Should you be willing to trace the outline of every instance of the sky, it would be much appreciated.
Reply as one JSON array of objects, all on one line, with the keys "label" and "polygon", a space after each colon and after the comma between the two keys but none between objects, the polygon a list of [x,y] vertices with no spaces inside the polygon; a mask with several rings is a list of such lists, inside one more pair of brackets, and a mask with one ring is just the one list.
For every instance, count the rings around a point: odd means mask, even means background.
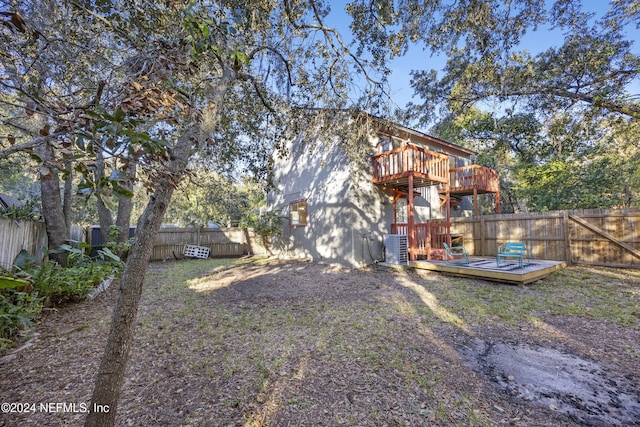
[{"label": "sky", "polygon": [[[420,98],[413,98],[413,90],[410,86],[411,70],[442,69],[446,63],[446,56],[432,57],[429,52],[418,46],[412,46],[407,54],[390,62],[392,73],[390,77],[390,90],[392,98],[398,106],[403,107],[411,101],[419,104]],[[524,36],[521,47],[526,49],[533,55],[544,51],[553,46],[559,46],[564,38],[559,30],[552,31],[543,27],[534,32],[530,31]],[[348,27],[350,19],[344,8],[350,2],[343,0],[331,1],[331,13],[325,21],[327,25],[337,28],[345,40],[350,39],[350,31]],[[583,0],[583,10],[595,12],[598,16],[602,16],[609,10],[609,2],[604,0]],[[636,82],[630,89],[631,93],[640,94],[640,82]],[[634,43],[633,50],[636,54],[640,54],[640,41]],[[630,35],[630,40],[640,40],[640,33]]]}]

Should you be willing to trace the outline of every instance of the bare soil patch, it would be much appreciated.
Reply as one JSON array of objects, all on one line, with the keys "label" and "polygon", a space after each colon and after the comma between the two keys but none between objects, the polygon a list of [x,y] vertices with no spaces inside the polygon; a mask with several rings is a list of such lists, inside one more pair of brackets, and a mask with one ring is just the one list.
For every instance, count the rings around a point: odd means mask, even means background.
[{"label": "bare soil patch", "polygon": [[[138,316],[138,331],[118,412],[118,426],[337,426],[516,425],[521,426],[640,425],[640,288],[638,272],[575,268],[524,288],[441,275],[379,268],[352,270],[305,262],[253,261],[225,267],[220,261],[185,261],[151,265]],[[0,364],[0,401],[36,405],[35,410],[0,414],[0,426],[82,425],[106,336],[118,285],[91,301],[67,306],[45,316],[30,347],[18,352],[13,359]],[[39,404],[64,403],[56,412]]]}]

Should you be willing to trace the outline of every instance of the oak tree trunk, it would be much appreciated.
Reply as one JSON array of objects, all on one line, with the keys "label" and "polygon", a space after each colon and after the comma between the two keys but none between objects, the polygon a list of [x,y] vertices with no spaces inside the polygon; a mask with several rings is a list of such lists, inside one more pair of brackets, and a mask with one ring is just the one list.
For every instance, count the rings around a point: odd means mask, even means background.
[{"label": "oak tree trunk", "polygon": [[94,388],[89,414],[84,425],[88,427],[109,427],[114,425],[119,397],[134,335],[135,322],[143,287],[144,278],[157,233],[159,229],[176,184],[183,176],[192,151],[192,143],[191,132],[187,132],[177,141],[168,170],[158,182],[157,189],[151,197],[143,214],[138,223],[135,240],[130,250],[122,277],[118,296],[114,310],[110,331],[104,354],[102,358]]},{"label": "oak tree trunk", "polygon": [[[133,205],[133,198],[128,197],[119,199],[118,209],[116,219],[116,225],[120,230],[116,240],[119,243],[125,243],[129,238],[130,221]],[[135,161],[128,159],[126,162],[125,175],[128,180],[121,185],[128,191],[133,191],[133,183],[135,179],[136,171],[136,165]]]},{"label": "oak tree trunk", "polygon": [[[53,166],[54,157],[54,153],[50,143],[45,141],[36,148],[36,154],[42,161],[40,169],[40,180],[42,211],[48,240],[48,247],[54,251],[62,245],[66,243],[69,236],[69,230],[66,221],[61,197],[60,182],[58,175]],[[63,266],[67,266],[68,252],[51,252],[48,257]]]},{"label": "oak tree trunk", "polygon": [[63,212],[65,220],[65,223],[70,235],[71,221],[72,202],[73,184],[73,173],[72,162],[68,159],[65,164],[64,192],[63,201]]},{"label": "oak tree trunk", "polygon": [[100,231],[103,245],[109,241],[109,230],[113,223],[112,211],[103,203],[101,187],[102,187],[101,182],[105,176],[105,169],[103,152],[99,144],[94,143],[94,150],[96,161],[96,167],[94,173],[95,180],[97,184],[97,188],[98,192],[97,197],[97,210],[99,219]]}]

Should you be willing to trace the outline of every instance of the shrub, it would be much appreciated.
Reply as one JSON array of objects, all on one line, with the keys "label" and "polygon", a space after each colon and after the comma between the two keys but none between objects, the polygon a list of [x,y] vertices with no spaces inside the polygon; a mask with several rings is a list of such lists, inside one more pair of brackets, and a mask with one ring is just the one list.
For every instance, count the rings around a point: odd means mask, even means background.
[{"label": "shrub", "polygon": [[38,318],[42,308],[41,299],[36,296],[34,292],[31,293],[7,287],[0,290],[0,350],[12,344],[12,338],[21,332],[28,330],[31,326],[33,321]]},{"label": "shrub", "polygon": [[84,252],[84,248],[74,248],[64,244],[60,249],[69,252],[69,266],[64,267],[52,261],[43,261],[40,266],[25,252],[21,252],[14,261],[14,269],[17,273],[0,274],[0,349],[9,346],[18,334],[27,331],[35,320],[39,318],[43,306],[53,306],[82,300],[106,278],[119,273],[123,266],[123,262],[107,248],[98,251],[100,259],[91,259]]},{"label": "shrub", "polygon": [[108,233],[109,235],[109,240],[104,244],[103,249],[107,249],[125,261],[134,239],[131,238],[123,242],[118,242],[118,236],[121,230],[121,227],[113,225],[109,227]]},{"label": "shrub", "polygon": [[260,236],[262,244],[269,251],[272,237],[281,235],[282,219],[277,212],[270,211],[264,213],[251,224],[258,235]]},{"label": "shrub", "polygon": [[76,302],[85,298],[88,293],[96,287],[105,279],[119,271],[119,266],[109,261],[95,261],[87,263],[83,263],[64,268],[56,263],[50,261],[45,262],[32,273],[32,277],[34,284],[34,289],[43,300],[45,306],[53,306],[70,302]]},{"label": "shrub", "polygon": [[97,261],[88,264],[64,268],[51,261],[45,261],[42,265],[30,268],[30,280],[33,285],[25,286],[22,282],[20,288],[8,288],[0,289],[0,349],[8,347],[18,334],[27,332],[32,325],[33,321],[39,318],[43,306],[49,307],[82,300],[92,290],[106,278],[118,272],[118,266],[111,262]]},{"label": "shrub", "polygon": [[13,205],[9,206],[0,212],[0,217],[9,218],[19,220],[26,220],[37,221],[41,219],[36,207],[36,203],[33,199],[24,204],[20,205]]}]

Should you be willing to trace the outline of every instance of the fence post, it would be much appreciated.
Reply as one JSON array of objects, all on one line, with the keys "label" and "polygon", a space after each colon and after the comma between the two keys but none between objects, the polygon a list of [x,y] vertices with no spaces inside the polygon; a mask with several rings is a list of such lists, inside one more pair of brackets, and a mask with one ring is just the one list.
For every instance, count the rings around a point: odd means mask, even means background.
[{"label": "fence post", "polygon": [[570,233],[569,229],[570,225],[569,222],[569,214],[567,210],[563,210],[563,225],[564,237],[565,251],[564,258],[567,265],[572,265],[572,253],[571,248]]},{"label": "fence post", "polygon": [[481,251],[480,256],[485,256],[485,221],[483,216],[480,216],[480,235]]}]

